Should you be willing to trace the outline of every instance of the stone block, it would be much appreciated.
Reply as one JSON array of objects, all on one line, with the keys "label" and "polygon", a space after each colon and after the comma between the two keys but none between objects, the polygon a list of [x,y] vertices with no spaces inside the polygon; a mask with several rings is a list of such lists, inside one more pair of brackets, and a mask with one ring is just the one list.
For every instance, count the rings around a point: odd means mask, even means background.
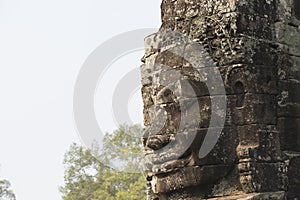
[{"label": "stone block", "polygon": [[260,16],[270,16],[270,18],[274,18],[276,16],[276,12],[277,4],[276,6],[277,1],[275,0],[262,1],[258,0],[248,0],[250,1],[235,0],[235,3],[237,8],[237,12],[239,12],[245,14],[256,14]]},{"label": "stone block", "polygon": [[236,163],[237,157],[236,152],[236,148],[238,144],[238,138],[236,134],[236,130],[233,128],[226,128],[221,129],[216,128],[212,128],[211,134],[215,134],[219,131],[221,130],[221,134],[219,137],[215,137],[218,135],[214,135],[208,136],[208,129],[200,129],[200,133],[202,134],[206,134],[207,139],[208,138],[207,142],[208,144],[201,144],[203,149],[203,145],[207,145],[212,142],[213,142],[217,141],[214,147],[211,152],[208,153],[205,157],[200,159],[196,163],[201,166],[204,165],[214,165],[221,164],[232,165]]},{"label": "stone block", "polygon": [[294,0],[293,9],[293,16],[298,20],[300,20],[300,10],[299,12],[300,8],[300,4],[299,1],[295,0]]},{"label": "stone block", "polygon": [[180,103],[181,107],[181,114],[182,112],[181,118],[182,122],[181,125],[188,128],[198,127],[202,128],[207,127],[205,128],[209,127],[211,118],[211,102],[209,97],[201,97],[203,98],[186,99],[184,100]]},{"label": "stone block", "polygon": [[181,114],[182,126],[184,122],[186,127],[191,128],[197,124],[198,124],[200,128],[217,127],[221,127],[228,126],[232,123],[230,113],[228,108],[227,110],[227,104],[226,100],[224,96],[205,96],[207,97],[202,97],[190,99],[186,99],[180,100],[180,104]]},{"label": "stone block", "polygon": [[293,12],[294,5],[293,4],[294,0],[287,0],[281,1],[283,0],[277,0],[277,4],[276,11],[277,15],[274,21],[279,22],[285,22],[287,23],[292,21],[294,17]]},{"label": "stone block", "polygon": [[203,166],[187,167],[178,169],[172,173],[167,176],[163,175],[164,176],[153,176],[151,182],[152,189],[154,194],[163,193],[167,193],[173,191],[182,189],[187,187],[205,184],[213,183],[219,179],[220,179],[226,175],[233,166],[219,165],[220,166]]},{"label": "stone block", "polygon": [[300,186],[289,186],[289,189],[287,193],[287,199],[290,200],[299,200],[300,198]]},{"label": "stone block", "polygon": [[279,118],[278,121],[278,128],[280,135],[281,150],[294,151],[300,151],[300,118]]},{"label": "stone block", "polygon": [[[288,171],[289,185],[293,186],[297,186],[300,187],[300,154],[294,157],[291,157],[289,162]],[[300,193],[299,194],[300,196]]]},{"label": "stone block", "polygon": [[292,118],[300,118],[300,104],[296,103],[287,103],[283,105],[278,105],[277,111],[279,119],[280,118],[285,118],[283,117]]},{"label": "stone block", "polygon": [[276,65],[277,67],[279,57],[280,57],[282,51],[279,44],[275,44],[274,42],[269,42],[264,40],[260,40],[255,38],[243,38],[242,40],[244,56],[245,60],[241,60],[243,61],[241,63],[258,65],[267,66],[271,66],[275,68]]},{"label": "stone block", "polygon": [[271,192],[261,193],[243,194],[235,194],[228,196],[223,197],[209,198],[209,200],[285,200],[286,198],[285,192],[284,191],[280,191],[278,192]]},{"label": "stone block", "polygon": [[[227,73],[226,82],[226,88],[227,94],[237,94],[241,93],[266,94],[278,94],[277,87],[277,74],[276,69],[268,67],[261,66],[243,65],[238,65],[230,68]],[[242,87],[242,91],[239,91],[238,85],[239,83]]]},{"label": "stone block", "polygon": [[278,132],[274,126],[249,125],[241,126],[237,127],[239,139],[239,145],[237,148],[237,153],[240,160],[250,160],[253,162],[275,162],[282,161],[282,157],[279,140],[279,136]]},{"label": "stone block", "polygon": [[288,46],[288,53],[292,55],[300,56],[300,52],[299,48],[300,42],[300,31],[298,27],[292,26],[288,24],[279,22],[275,24],[276,37],[276,41],[280,43]]},{"label": "stone block", "polygon": [[255,124],[276,125],[277,122],[276,117],[276,96],[272,95],[264,94],[250,94],[248,93],[243,96],[237,95],[228,95],[232,97],[228,98],[229,101],[230,99],[229,106],[233,123],[239,126],[244,125]]},{"label": "stone block", "polygon": [[207,87],[206,83],[200,80],[190,79],[182,79],[184,80],[179,80],[175,82],[175,85],[174,92],[178,98],[178,99],[187,98],[194,98],[206,96],[209,96],[209,91]]},{"label": "stone block", "polygon": [[236,33],[239,34],[248,35],[246,36],[254,37],[258,39],[262,39],[272,41],[275,37],[275,33],[274,29],[273,18],[270,16],[266,15],[260,16],[255,13],[256,14],[246,14],[242,12],[237,14],[237,19],[236,23],[237,29]]},{"label": "stone block", "polygon": [[[148,170],[155,173],[164,173],[173,171],[175,169],[187,166],[200,166],[223,165],[234,165],[237,161],[236,148],[238,144],[238,139],[236,135],[236,130],[229,128],[211,128],[209,129],[188,129],[169,137],[169,140],[160,147],[166,146],[169,142],[173,142],[163,151],[161,150],[147,154],[146,158]],[[144,139],[158,139],[162,142],[164,135],[149,135]],[[193,138],[188,138],[188,137],[196,136]],[[159,148],[151,148],[155,150]],[[189,140],[191,144],[187,143]]]},{"label": "stone block", "polygon": [[285,54],[281,55],[283,56],[280,56],[277,64],[278,66],[278,76],[280,80],[292,80],[292,79],[296,80],[300,80],[300,57],[293,56]]},{"label": "stone block", "polygon": [[171,50],[167,50],[160,52],[156,58],[155,62],[156,66],[157,67],[161,66],[159,65],[165,66],[171,69],[181,68],[183,65],[183,61],[184,61],[183,57],[184,53],[182,50],[181,54],[179,51],[177,55],[176,53]]},{"label": "stone block", "polygon": [[278,105],[282,106],[293,103],[298,104],[300,103],[300,80],[296,80],[292,79],[293,80],[285,80],[279,81],[278,86],[279,93],[278,100]]},{"label": "stone block", "polygon": [[268,192],[283,191],[287,190],[288,179],[286,175],[287,171],[287,167],[285,163],[258,163],[246,162],[244,163],[240,163],[238,166],[240,173],[240,181],[244,192],[248,193],[257,192]]}]

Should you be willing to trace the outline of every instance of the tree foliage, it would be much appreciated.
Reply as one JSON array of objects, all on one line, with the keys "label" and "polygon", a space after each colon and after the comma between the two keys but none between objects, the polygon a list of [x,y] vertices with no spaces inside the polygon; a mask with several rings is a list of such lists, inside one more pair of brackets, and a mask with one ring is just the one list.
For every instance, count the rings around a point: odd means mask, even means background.
[{"label": "tree foliage", "polygon": [[10,186],[11,186],[9,181],[5,180],[0,180],[0,199],[15,200],[16,198],[15,194],[14,193],[10,188]]},{"label": "tree foliage", "polygon": [[[136,125],[132,126],[122,126],[111,134],[106,134],[104,138],[103,148],[100,155],[97,154],[98,150],[96,146],[92,149],[88,149],[76,144],[72,144],[70,148],[64,157],[65,173],[64,179],[65,185],[60,188],[64,200],[131,200],[140,200],[145,199],[146,193],[146,186],[143,175],[142,173],[126,173],[123,171],[138,171],[139,165],[141,161],[142,149],[140,138],[136,137],[141,130],[141,126]],[[117,163],[122,163],[122,172],[116,170],[110,167]]]}]

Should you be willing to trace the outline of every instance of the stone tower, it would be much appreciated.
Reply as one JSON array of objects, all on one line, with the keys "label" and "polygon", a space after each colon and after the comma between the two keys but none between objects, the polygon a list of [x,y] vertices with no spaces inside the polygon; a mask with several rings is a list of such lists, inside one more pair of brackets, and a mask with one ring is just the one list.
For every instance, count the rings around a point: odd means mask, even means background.
[{"label": "stone tower", "polygon": [[[148,200],[235,199],[300,199],[300,0],[162,0],[162,20],[161,33],[153,34],[145,39],[146,52],[142,60],[145,64],[141,66],[142,80],[142,94],[144,102],[144,122],[145,126],[144,141],[146,160],[146,169],[148,185]],[[217,69],[222,79],[225,94],[212,93],[202,73],[206,70]],[[209,130],[220,130],[216,144],[205,156],[201,157],[201,146],[207,143],[206,138],[214,138],[214,132]],[[220,107],[218,103],[224,100],[224,94],[227,100],[223,124],[211,123],[212,115],[218,115]],[[180,155],[176,153],[186,140],[192,133],[193,139]],[[181,34],[200,46],[190,44],[178,45],[184,43],[175,33]],[[201,60],[200,73],[186,56],[196,62]],[[180,128],[183,119],[185,119],[184,127]],[[217,84],[211,88],[219,87]],[[215,78],[213,73],[210,78]]]}]

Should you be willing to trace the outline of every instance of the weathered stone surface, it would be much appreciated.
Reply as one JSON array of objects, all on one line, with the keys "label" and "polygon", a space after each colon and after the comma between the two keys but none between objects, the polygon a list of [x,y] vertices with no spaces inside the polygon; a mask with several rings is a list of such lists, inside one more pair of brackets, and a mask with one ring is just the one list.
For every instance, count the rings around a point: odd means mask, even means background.
[{"label": "weathered stone surface", "polygon": [[277,76],[277,72],[275,68],[270,67],[247,65],[238,65],[230,67],[227,72],[226,88],[227,94],[237,94],[236,87],[235,87],[237,83],[241,83],[243,87],[243,93],[262,94],[274,94],[274,95],[278,93],[277,84],[278,79]]},{"label": "weathered stone surface", "polygon": [[289,50],[288,49],[289,54],[293,55],[300,56],[300,52],[299,47],[300,43],[298,38],[300,37],[300,30],[298,27],[292,26],[288,24],[279,22],[275,24],[276,28],[276,41],[282,44],[287,45]]},{"label": "weathered stone surface", "polygon": [[293,79],[289,80],[284,80],[280,81],[278,85],[279,87],[279,91],[281,91],[281,94],[279,94],[278,104],[281,105],[285,105],[291,103],[300,103],[300,81]]},{"label": "weathered stone surface", "polygon": [[235,195],[224,197],[210,198],[210,200],[282,200],[286,199],[286,196],[284,191],[279,191],[281,192],[274,192],[268,193],[270,192],[264,193],[246,194]]},{"label": "weathered stone surface", "polygon": [[230,102],[231,107],[231,112],[233,123],[237,125],[262,124],[271,125],[276,125],[276,98],[274,95],[258,94],[245,94],[242,98],[238,95],[233,95],[232,98],[227,98]]},{"label": "weathered stone surface", "polygon": [[239,164],[240,178],[243,190],[248,193],[255,192],[278,191],[283,191],[287,190],[288,180],[285,174],[287,171],[287,167],[285,163],[259,163],[245,162]]},{"label": "weathered stone surface", "polygon": [[[144,118],[145,130],[144,134],[145,160],[148,184],[148,200],[237,199],[300,199],[299,161],[300,143],[300,16],[300,4],[298,0],[263,0],[162,0],[162,25],[159,32],[151,35],[145,39],[145,54],[141,61],[145,63],[141,66],[142,82],[142,93],[144,104]],[[213,149],[205,154],[204,145],[212,145]]]},{"label": "weathered stone surface", "polygon": [[286,151],[286,152],[283,153],[287,156],[288,170],[289,187],[289,189],[287,193],[287,199],[299,199],[300,189],[300,167],[299,169],[300,163],[300,153]]},{"label": "weathered stone surface", "polygon": [[151,183],[154,194],[161,193],[167,193],[171,191],[182,189],[186,187],[212,183],[228,174],[228,172],[231,168],[231,166],[220,165],[218,166],[208,166],[198,167],[200,166],[190,167],[180,168],[169,174],[163,175],[161,177],[158,175],[152,177]]},{"label": "weathered stone surface", "polygon": [[254,162],[275,162],[282,161],[282,155],[280,147],[278,131],[276,131],[276,127],[270,126],[265,127],[261,125],[254,124],[250,125],[238,126],[238,134],[240,141],[237,151],[240,160],[244,160]]},{"label": "weathered stone surface", "polygon": [[289,177],[289,183],[290,185],[299,186],[300,188],[300,167],[299,169],[300,163],[300,154],[290,154],[291,160],[290,158],[289,165],[288,175]]},{"label": "weathered stone surface", "polygon": [[[223,128],[221,135],[219,137],[218,141],[214,147],[214,148],[205,158],[197,160],[196,164],[201,166],[206,165],[220,165],[218,164],[234,165],[237,161],[236,148],[238,144],[237,137],[235,134],[236,130],[226,127],[228,128]],[[207,133],[207,129],[201,129],[201,132]],[[199,147],[202,147],[200,146],[202,145],[198,146],[198,150],[199,152]]]},{"label": "weathered stone surface", "polygon": [[285,54],[281,56],[282,57],[278,60],[277,65],[279,66],[278,69],[278,78],[281,80],[299,80],[300,78],[300,57],[294,56],[289,56]]},{"label": "weathered stone surface", "polygon": [[300,151],[300,137],[299,133],[300,127],[300,118],[293,118],[289,117],[287,118],[279,118],[278,121],[278,128],[280,132],[280,138],[281,146],[282,150],[295,151]]}]

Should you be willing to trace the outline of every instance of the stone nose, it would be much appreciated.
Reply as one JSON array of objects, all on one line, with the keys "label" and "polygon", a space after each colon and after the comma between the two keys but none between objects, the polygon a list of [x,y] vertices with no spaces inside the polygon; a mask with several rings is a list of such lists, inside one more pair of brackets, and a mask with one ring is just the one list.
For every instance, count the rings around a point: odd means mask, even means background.
[{"label": "stone nose", "polygon": [[170,136],[166,135],[155,135],[148,137],[146,143],[146,145],[145,146],[153,150],[158,150],[165,146],[166,145],[170,142]]}]

